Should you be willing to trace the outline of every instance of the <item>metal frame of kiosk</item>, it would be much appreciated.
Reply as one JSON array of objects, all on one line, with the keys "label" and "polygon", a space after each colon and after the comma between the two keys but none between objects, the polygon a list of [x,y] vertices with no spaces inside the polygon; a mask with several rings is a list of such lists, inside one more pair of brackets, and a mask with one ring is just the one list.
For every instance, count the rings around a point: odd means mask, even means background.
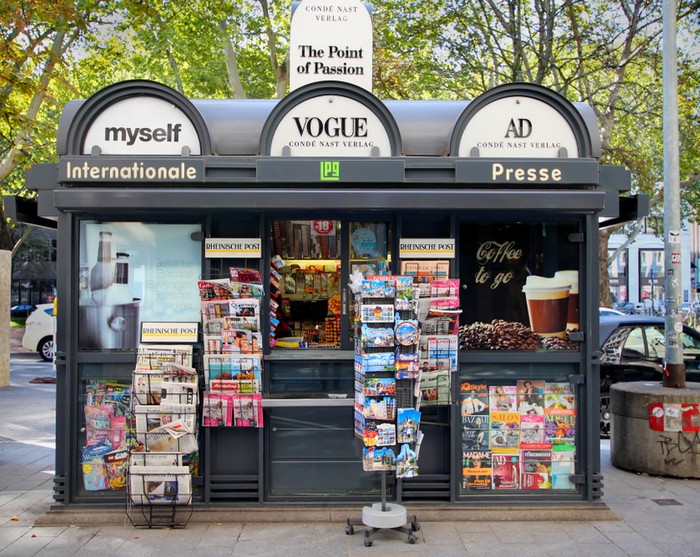
[{"label": "metal frame of kiosk", "polygon": [[[189,224],[200,231],[187,240],[200,243],[205,238],[262,238],[261,258],[209,259],[202,254],[197,264],[203,278],[215,278],[234,265],[258,267],[265,277],[274,251],[268,234],[275,220],[334,219],[342,224],[341,270],[348,262],[347,224],[358,221],[383,222],[390,228],[389,245],[393,264],[398,266],[400,238],[454,238],[456,256],[450,260],[450,273],[458,278],[466,263],[459,260],[465,232],[488,226],[519,222],[518,232],[543,223],[556,232],[553,245],[567,243],[580,275],[580,328],[577,351],[461,350],[451,405],[426,410],[420,477],[388,482],[396,501],[452,505],[477,501],[485,504],[591,502],[602,497],[599,448],[598,245],[599,219],[630,220],[646,213],[645,197],[629,197],[630,175],[625,168],[599,165],[600,146],[594,114],[587,105],[573,104],[544,87],[520,83],[495,88],[473,101],[382,101],[354,85],[331,82],[306,85],[281,100],[188,100],[166,86],[148,81],[127,81],[110,86],[86,100],[67,103],[58,130],[58,164],[35,165],[26,173],[27,187],[39,193],[32,211],[23,203],[20,218],[39,217],[57,222],[58,236],[57,429],[54,499],[58,505],[121,503],[123,491],[85,491],[82,481],[80,459],[84,383],[87,377],[129,378],[135,359],[135,349],[82,349],[78,310],[81,237],[86,222],[139,222],[162,225]],[[353,396],[331,398],[302,379],[326,374],[352,393],[353,355],[347,313],[343,316],[339,349],[265,350],[264,407],[266,424],[262,429],[200,428],[200,470],[194,500],[195,505],[260,504],[301,501],[320,504],[375,500],[380,489],[378,475],[361,471],[361,443],[353,437]],[[461,429],[458,386],[460,377],[487,380],[503,378],[508,374],[571,382],[578,401],[575,469],[570,490],[465,491],[461,485]],[[516,96],[542,104],[569,133],[577,152],[561,147],[553,158],[491,157],[487,148],[474,147],[467,139],[483,113]],[[330,97],[344,99],[383,127],[378,147],[365,156],[348,156],[340,146],[328,156],[308,155],[278,138],[296,108]],[[160,152],[161,145],[134,142],[117,155],[90,143],[98,127],[119,125],[119,106],[146,101],[169,107],[186,123],[190,144],[174,153]],[[201,333],[195,347],[195,363],[201,364]],[[326,162],[333,162],[330,179],[322,174]],[[342,272],[341,289],[347,289],[348,273]],[[263,337],[269,333],[269,320],[263,319]],[[162,144],[169,132],[163,119]],[[291,389],[292,376],[302,382]]]}]

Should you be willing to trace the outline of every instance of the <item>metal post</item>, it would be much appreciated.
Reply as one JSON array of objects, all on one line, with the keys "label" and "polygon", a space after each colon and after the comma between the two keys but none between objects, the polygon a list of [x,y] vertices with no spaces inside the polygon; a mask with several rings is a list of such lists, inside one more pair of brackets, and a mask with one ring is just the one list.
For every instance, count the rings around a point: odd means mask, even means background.
[{"label": "metal post", "polygon": [[679,166],[679,147],[677,82],[676,23],[676,0],[663,1],[663,125],[664,151],[664,215],[666,312],[665,323],[665,357],[663,381],[663,387],[685,388],[685,371],[681,338],[682,330],[682,318],[678,311],[681,300],[681,268]]}]

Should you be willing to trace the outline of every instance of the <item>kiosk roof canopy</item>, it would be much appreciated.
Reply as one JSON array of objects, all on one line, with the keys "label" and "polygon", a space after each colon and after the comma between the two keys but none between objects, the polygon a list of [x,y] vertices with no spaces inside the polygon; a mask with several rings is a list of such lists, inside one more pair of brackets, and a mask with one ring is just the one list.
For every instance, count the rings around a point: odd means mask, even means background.
[{"label": "kiosk roof canopy", "polygon": [[[256,99],[204,99],[186,100],[175,92],[159,84],[153,84],[159,86],[157,92],[166,98],[172,93],[172,99],[186,105],[203,124],[209,140],[202,142],[202,155],[210,154],[224,156],[260,156],[261,134],[270,115],[290,98],[278,100]],[[462,121],[471,102],[466,100],[453,101],[445,100],[394,100],[380,101],[376,98],[376,103],[382,105],[395,121],[400,135],[402,156],[437,157],[450,156],[451,143],[456,129]],[[71,137],[76,135],[75,127],[81,125],[86,132],[81,135],[81,142],[85,139],[90,126],[97,116],[124,99],[130,83],[145,84],[150,82],[123,82],[99,92],[88,100],[75,100],[68,103],[63,112],[59,125],[57,146],[59,155],[75,154],[75,145],[71,143]],[[598,159],[601,153],[598,125],[591,107],[583,103],[570,103],[584,135],[590,143],[588,156]],[[535,93],[543,87],[521,84],[524,90],[531,88]],[[147,87],[138,94],[149,93]],[[537,122],[540,127],[546,127],[546,123]],[[119,95],[112,94],[110,89],[115,89]],[[111,126],[119,125],[118,121],[112,121]]]}]

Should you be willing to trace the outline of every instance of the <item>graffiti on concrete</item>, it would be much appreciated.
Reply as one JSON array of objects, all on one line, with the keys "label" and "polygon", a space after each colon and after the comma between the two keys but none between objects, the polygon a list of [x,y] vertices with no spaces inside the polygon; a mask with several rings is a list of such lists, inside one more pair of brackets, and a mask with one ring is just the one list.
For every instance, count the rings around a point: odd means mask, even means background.
[{"label": "graffiti on concrete", "polygon": [[666,466],[689,466],[694,470],[700,470],[700,433],[696,432],[681,432],[673,434],[667,433],[668,434],[659,435],[657,443],[659,444],[664,460]]}]

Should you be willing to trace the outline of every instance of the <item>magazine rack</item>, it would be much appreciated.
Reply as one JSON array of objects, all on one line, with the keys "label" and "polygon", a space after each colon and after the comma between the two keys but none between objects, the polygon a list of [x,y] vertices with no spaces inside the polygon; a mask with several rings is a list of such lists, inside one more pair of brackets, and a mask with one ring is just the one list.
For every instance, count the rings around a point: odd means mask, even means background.
[{"label": "magazine rack", "polygon": [[355,526],[364,525],[364,546],[369,547],[373,545],[372,535],[381,530],[394,530],[407,534],[407,543],[414,544],[417,539],[414,533],[420,529],[420,525],[415,515],[408,515],[405,507],[395,503],[387,503],[386,496],[386,471],[381,471],[381,486],[382,500],[378,503],[363,507],[361,520],[348,518],[345,530],[346,534],[351,535],[355,534]]}]

